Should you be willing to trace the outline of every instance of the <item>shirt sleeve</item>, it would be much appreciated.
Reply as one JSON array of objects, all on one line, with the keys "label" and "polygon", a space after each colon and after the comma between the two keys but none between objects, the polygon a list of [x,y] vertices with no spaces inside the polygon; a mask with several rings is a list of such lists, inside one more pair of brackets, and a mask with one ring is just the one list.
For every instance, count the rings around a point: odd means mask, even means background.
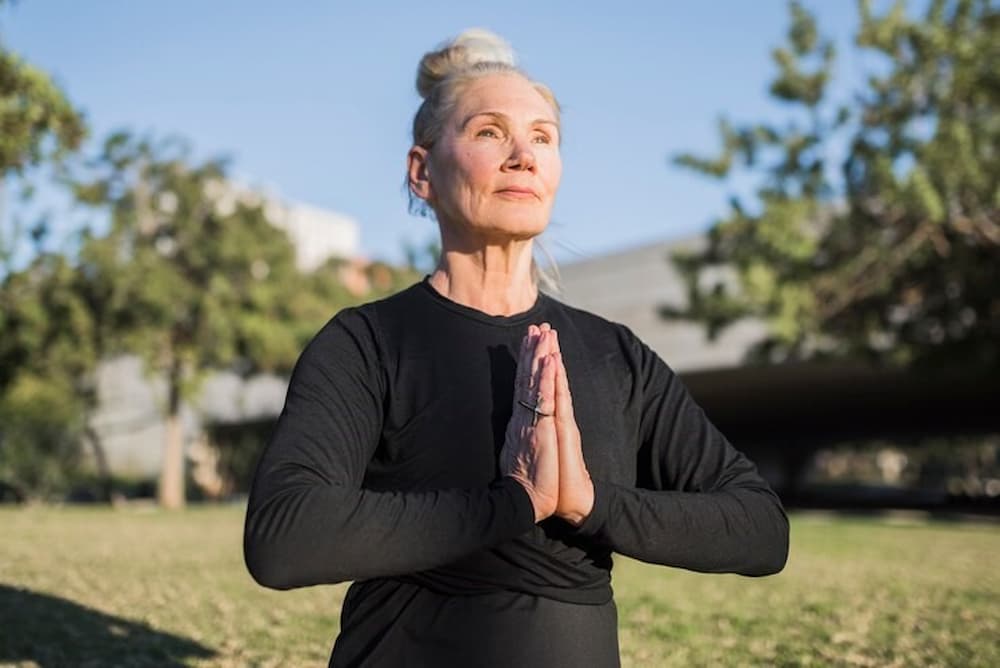
[{"label": "shirt sleeve", "polygon": [[675,373],[648,347],[631,334],[631,359],[635,380],[633,400],[639,402],[640,428],[636,488],[595,479],[595,501],[593,511],[576,531],[618,552],[648,562],[704,572],[728,572],[757,576],[780,572],[787,560],[789,532],[788,521],[780,501],[749,459],[735,449],[707,418]]},{"label": "shirt sleeve", "polygon": [[256,470],[248,504],[244,534],[244,557],[251,575],[263,586],[281,589],[414,572],[445,564],[529,531],[535,522],[531,499],[517,481],[505,477],[481,489],[410,492],[374,491],[363,488],[364,473],[380,439],[386,383],[379,357],[374,317],[349,308],[330,321],[303,351],[293,370],[283,410]]}]

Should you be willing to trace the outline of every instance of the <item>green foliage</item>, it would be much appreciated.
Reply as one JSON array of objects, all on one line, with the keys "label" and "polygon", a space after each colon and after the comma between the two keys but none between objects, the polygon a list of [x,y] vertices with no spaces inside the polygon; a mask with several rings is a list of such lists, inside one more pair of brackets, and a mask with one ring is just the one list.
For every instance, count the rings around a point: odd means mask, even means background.
[{"label": "green foliage", "polygon": [[[330,259],[318,268],[302,276],[302,288],[290,295],[287,307],[294,316],[288,323],[301,347],[340,309],[387,296],[413,284],[420,278],[419,272],[411,268],[399,268],[380,262],[372,262],[362,265],[339,259]],[[217,472],[223,482],[222,495],[248,492],[256,464],[273,428],[273,419],[232,424],[208,424],[206,428],[209,442],[218,454]],[[347,288],[349,281],[366,289],[353,292]],[[354,281],[349,280],[348,275],[354,275]]]},{"label": "green foliage", "polygon": [[22,496],[50,497],[67,489],[80,461],[80,438],[84,431],[86,416],[96,403],[93,373],[97,360],[93,317],[79,291],[79,277],[65,257],[53,254],[41,254],[25,270],[7,275],[0,283],[0,406],[0,480],[19,490]]},{"label": "green foliage", "polygon": [[[16,54],[7,49],[0,36],[0,223],[6,227],[7,212],[4,207],[6,200],[2,190],[16,178],[20,185],[20,194],[23,199],[30,199],[34,192],[33,183],[25,176],[28,169],[42,165],[60,165],[65,158],[79,148],[88,131],[82,113],[73,107],[62,91],[45,72],[24,61]],[[12,260],[27,234],[38,248],[49,230],[44,219],[27,230],[18,218],[12,216],[10,229],[0,229],[0,276],[10,272]],[[5,3],[0,2],[0,11]]]},{"label": "green foliage", "polygon": [[92,301],[104,305],[118,349],[142,355],[150,371],[170,379],[182,397],[191,396],[204,370],[239,366],[243,371],[289,369],[302,343],[288,325],[294,314],[296,292],[303,285],[294,265],[294,250],[285,233],[270,223],[259,195],[238,191],[226,181],[225,163],[216,159],[192,166],[187,147],[173,140],[157,143],[118,132],[108,139],[88,174],[73,184],[79,201],[111,209],[110,232],[100,237],[86,233],[80,249],[80,270],[88,279]]},{"label": "green foliage", "polygon": [[[163,417],[177,416],[182,400],[195,398],[201,380],[212,371],[229,369],[245,375],[260,371],[288,373],[306,343],[338,309],[392,293],[416,280],[413,272],[376,262],[365,265],[333,259],[309,274],[298,271],[291,242],[268,215],[267,204],[257,193],[235,187],[227,179],[225,162],[216,159],[194,165],[187,147],[176,139],[158,142],[116,132],[101,146],[100,153],[68,181],[79,202],[110,211],[111,226],[104,234],[82,229],[75,257],[40,252],[24,270],[7,273],[0,283],[0,400],[24,378],[56,379],[52,391],[66,391],[74,398],[64,406],[80,412],[66,424],[84,425],[97,404],[94,373],[101,358],[128,352],[144,358],[147,372],[163,379],[168,390]],[[29,428],[0,422],[0,433],[10,454],[15,442],[28,444]],[[86,432],[100,469],[105,461],[97,433]],[[178,434],[171,442],[176,457],[183,457]],[[56,451],[55,446],[36,450],[41,459]],[[257,455],[235,452],[249,461]],[[347,278],[353,278],[353,291],[348,289]],[[111,471],[101,470],[107,481]]]},{"label": "green foliage", "polygon": [[0,482],[14,488],[22,498],[49,499],[66,492],[74,480],[78,471],[81,454],[79,444],[83,429],[81,401],[74,388],[62,378],[41,376],[30,373],[21,373],[0,396],[0,423],[3,427],[0,437]]},{"label": "green foliage", "polygon": [[[147,372],[162,378],[168,391],[162,414],[175,420],[183,400],[193,395],[208,370],[234,368],[244,372],[289,370],[303,344],[296,325],[303,281],[294,264],[294,250],[286,234],[271,223],[260,195],[233,187],[227,179],[225,162],[216,159],[193,165],[188,147],[178,140],[152,141],[121,132],[111,135],[85,173],[78,174],[72,185],[80,202],[110,209],[111,229],[101,237],[85,232],[81,242],[79,270],[86,279],[90,303],[103,314],[106,349],[137,354],[144,360]],[[180,432],[175,430],[166,445],[168,466],[160,488],[173,504],[183,503]]]},{"label": "green foliage", "polygon": [[0,315],[0,394],[18,373],[27,372],[43,377],[62,378],[75,387],[79,394],[86,394],[87,376],[92,372],[97,362],[95,313],[86,300],[82,278],[64,256],[48,253],[37,256],[25,270],[7,275],[0,284],[0,302],[4,306]]},{"label": "green foliage", "polygon": [[[95,362],[91,316],[76,290],[76,276],[66,258],[40,251],[48,229],[44,219],[28,231],[37,251],[27,269],[13,273],[10,264],[23,232],[18,220],[9,227],[1,220],[4,227],[0,236],[0,481],[17,489],[20,496],[48,497],[67,489],[79,460],[78,439],[83,430],[84,413],[93,393],[86,379]],[[45,164],[58,164],[79,147],[86,133],[84,119],[49,76],[7,49],[0,40],[0,190],[12,175],[22,180],[22,196],[29,197],[33,189],[23,178],[27,169]]]},{"label": "green foliage", "polygon": [[[0,401],[10,408],[25,398],[27,379],[42,404],[62,392],[69,398],[52,435],[39,426],[39,437],[54,445],[56,432],[79,436],[97,402],[94,374],[99,359],[117,353],[134,353],[145,359],[147,372],[163,377],[169,389],[163,415],[176,417],[183,399],[193,397],[204,375],[216,369],[234,369],[246,375],[257,371],[288,372],[308,339],[340,308],[391,292],[408,283],[410,275],[377,262],[357,270],[370,289],[347,291],[338,262],[306,275],[296,270],[291,242],[268,216],[264,200],[256,193],[234,187],[228,180],[224,160],[192,161],[188,148],[177,140],[155,141],[120,132],[109,137],[91,161],[68,170],[62,160],[79,147],[85,134],[84,120],[45,73],[23,61],[0,45],[0,177],[23,176],[28,168],[55,163],[79,202],[109,211],[112,229],[99,235],[86,228],[80,232],[78,250],[72,257],[46,252],[41,245],[49,229],[43,220],[29,231],[36,253],[27,268],[15,271],[11,263],[23,233],[18,220],[0,241]],[[26,414],[21,421],[0,422],[0,440],[8,463],[32,451],[39,471],[50,465],[59,471],[71,458],[55,456],[63,445],[29,448],[33,423]],[[42,474],[22,475],[5,464],[5,477],[49,489]],[[98,434],[86,431],[102,476],[110,481]],[[52,378],[51,397],[36,385]],[[22,179],[22,193],[31,193],[30,183]]]},{"label": "green foliage", "polygon": [[[77,150],[85,137],[87,129],[82,113],[75,108],[47,73],[24,61],[16,54],[7,49],[0,37],[0,192],[11,176],[19,177],[22,197],[30,198],[33,192],[32,184],[24,178],[26,170],[45,164],[59,164],[70,154]],[[8,213],[0,208],[0,274],[9,273],[12,259],[25,231],[20,221],[15,219],[9,229],[4,218]],[[27,231],[37,245],[47,232],[43,221]],[[0,2],[0,11],[4,3]]]},{"label": "green foliage", "polygon": [[[187,147],[177,140],[155,141],[118,132],[109,137],[86,173],[78,175],[72,184],[79,202],[110,208],[111,228],[105,235],[83,234],[78,266],[90,307],[100,314],[103,350],[136,354],[143,358],[147,371],[164,379],[168,391],[163,416],[177,416],[181,401],[194,398],[206,373],[230,369],[247,376],[255,372],[289,373],[304,345],[338,309],[393,292],[412,282],[410,274],[377,262],[361,267],[335,259],[306,274],[297,270],[292,242],[270,216],[268,203],[256,192],[236,187],[228,180],[225,161],[211,160],[194,165]],[[351,273],[361,289],[349,291],[344,277]]]},{"label": "green foliage", "polygon": [[84,119],[46,73],[25,62],[15,54],[5,49],[0,42],[0,129],[0,175],[5,176],[10,172],[21,173],[27,168],[49,160],[58,159],[77,149],[85,135]]},{"label": "green foliage", "polygon": [[[991,366],[1000,365],[997,343],[1000,333],[1000,133],[1000,11],[987,0],[933,0],[922,17],[912,17],[900,1],[880,17],[862,0],[857,46],[880,55],[880,69],[844,105],[828,100],[827,86],[832,76],[836,52],[800,3],[792,2],[788,44],[772,53],[779,70],[770,93],[797,110],[784,128],[755,123],[741,128],[721,120],[722,152],[718,157],[677,156],[674,163],[722,179],[740,167],[762,177],[754,207],[734,199],[729,214],[712,226],[706,251],[677,259],[689,284],[690,301],[686,311],[665,313],[702,320],[712,335],[741,317],[756,316],[770,323],[771,337],[755,352],[775,360],[820,355],[861,355],[899,364],[945,359]],[[703,271],[723,264],[732,268],[739,280],[704,285]],[[833,146],[848,147],[838,175],[829,161]]]}]

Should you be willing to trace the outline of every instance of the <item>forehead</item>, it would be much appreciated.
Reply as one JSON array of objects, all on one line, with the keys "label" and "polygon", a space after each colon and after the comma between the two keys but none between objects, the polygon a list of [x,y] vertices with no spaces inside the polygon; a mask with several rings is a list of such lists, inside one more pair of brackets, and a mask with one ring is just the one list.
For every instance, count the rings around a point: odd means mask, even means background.
[{"label": "forehead", "polygon": [[471,115],[482,112],[499,112],[515,118],[527,116],[557,121],[553,108],[549,103],[527,79],[517,74],[491,74],[474,79],[461,89],[458,96],[455,109],[458,123]]}]

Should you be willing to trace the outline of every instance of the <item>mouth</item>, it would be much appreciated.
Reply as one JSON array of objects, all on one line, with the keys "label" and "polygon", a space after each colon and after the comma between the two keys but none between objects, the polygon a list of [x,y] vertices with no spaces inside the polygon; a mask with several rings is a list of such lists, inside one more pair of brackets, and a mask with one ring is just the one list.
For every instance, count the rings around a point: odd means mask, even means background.
[{"label": "mouth", "polygon": [[535,191],[529,188],[512,187],[496,190],[496,194],[506,198],[515,199],[540,199]]}]

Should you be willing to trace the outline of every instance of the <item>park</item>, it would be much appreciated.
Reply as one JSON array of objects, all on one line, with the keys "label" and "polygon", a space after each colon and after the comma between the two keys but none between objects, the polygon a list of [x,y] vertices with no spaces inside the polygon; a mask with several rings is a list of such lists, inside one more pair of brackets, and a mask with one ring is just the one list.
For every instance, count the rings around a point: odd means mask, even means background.
[{"label": "park", "polygon": [[[505,157],[500,170],[566,163],[559,203],[526,245],[536,305],[561,301],[630,344],[579,338],[568,382],[591,399],[567,432],[566,390],[551,411],[509,397],[524,377],[506,348],[424,369],[417,380],[487,359],[492,385],[471,383],[487,401],[435,387],[426,403],[439,413],[408,413],[365,443],[373,449],[422,430],[483,409],[474,427],[489,473],[511,483],[505,431],[519,405],[563,425],[558,443],[575,442],[581,457],[558,461],[597,469],[594,434],[621,434],[639,424],[708,462],[731,442],[755,464],[740,470],[756,489],[729,487],[730,474],[672,484],[642,459],[662,445],[629,437],[603,440],[637,445],[635,461],[611,458],[623,499],[641,499],[646,526],[675,528],[633,541],[680,549],[725,535],[728,547],[698,561],[645,563],[616,551],[610,573],[623,666],[1000,666],[1000,416],[995,403],[1000,387],[1000,11],[988,0],[781,2],[727,3],[727,22],[697,6],[595,7],[593,16],[509,2],[539,20],[499,19],[495,27],[560,94],[542,93],[546,128]],[[206,7],[196,22],[183,10],[111,3],[90,9],[0,0],[0,666],[325,666],[338,635],[349,578],[312,575],[307,587],[255,582],[244,553],[247,540],[267,543],[308,492],[335,487],[344,505],[324,513],[350,519],[355,497],[406,497],[378,452],[350,484],[343,485],[327,432],[309,437],[325,461],[296,468],[289,487],[254,505],[261,471],[291,471],[267,459],[268,444],[295,438],[295,375],[308,376],[305,351],[331,323],[440,277],[456,256],[416,167],[401,176],[440,143],[405,138],[416,107],[411,64],[436,40],[486,20],[478,9],[397,8],[396,21],[377,10]],[[430,359],[429,348],[384,357],[387,328],[347,367],[360,326],[323,358],[322,382],[337,383],[344,420],[382,419],[403,404],[392,383]],[[784,535],[788,517],[788,561],[743,576],[738,565],[720,574],[684,564],[738,562],[764,517]],[[606,536],[564,534],[586,516],[554,506],[524,525],[555,546],[604,550]],[[488,310],[453,303],[445,308],[491,326],[526,309]],[[646,409],[671,392],[685,411],[645,422]],[[645,512],[669,497],[710,509],[700,514]],[[438,321],[417,316],[392,332],[431,331]],[[383,58],[361,59],[373,34],[385,35]],[[494,128],[484,128],[478,146],[509,147]],[[384,391],[370,415],[357,409],[373,387]],[[255,532],[244,529],[261,504],[271,513]],[[501,199],[523,203],[538,192],[506,190]],[[450,484],[429,493],[459,497],[469,489]],[[266,55],[254,35],[269,34]]]},{"label": "park", "polygon": [[[995,666],[999,663],[1000,575],[993,561],[1000,548],[1000,534],[995,523],[932,520],[923,515],[902,513],[868,516],[804,513],[792,515],[790,561],[781,575],[757,579],[669,570],[618,557],[613,572],[623,666],[893,666]],[[337,629],[339,608],[347,585],[278,592],[258,588],[246,571],[241,556],[243,508],[238,505],[191,508],[177,515],[151,506],[120,509],[77,507],[0,510],[4,535],[3,560],[0,570],[0,664],[27,666],[100,665],[163,666],[325,665]]]}]

